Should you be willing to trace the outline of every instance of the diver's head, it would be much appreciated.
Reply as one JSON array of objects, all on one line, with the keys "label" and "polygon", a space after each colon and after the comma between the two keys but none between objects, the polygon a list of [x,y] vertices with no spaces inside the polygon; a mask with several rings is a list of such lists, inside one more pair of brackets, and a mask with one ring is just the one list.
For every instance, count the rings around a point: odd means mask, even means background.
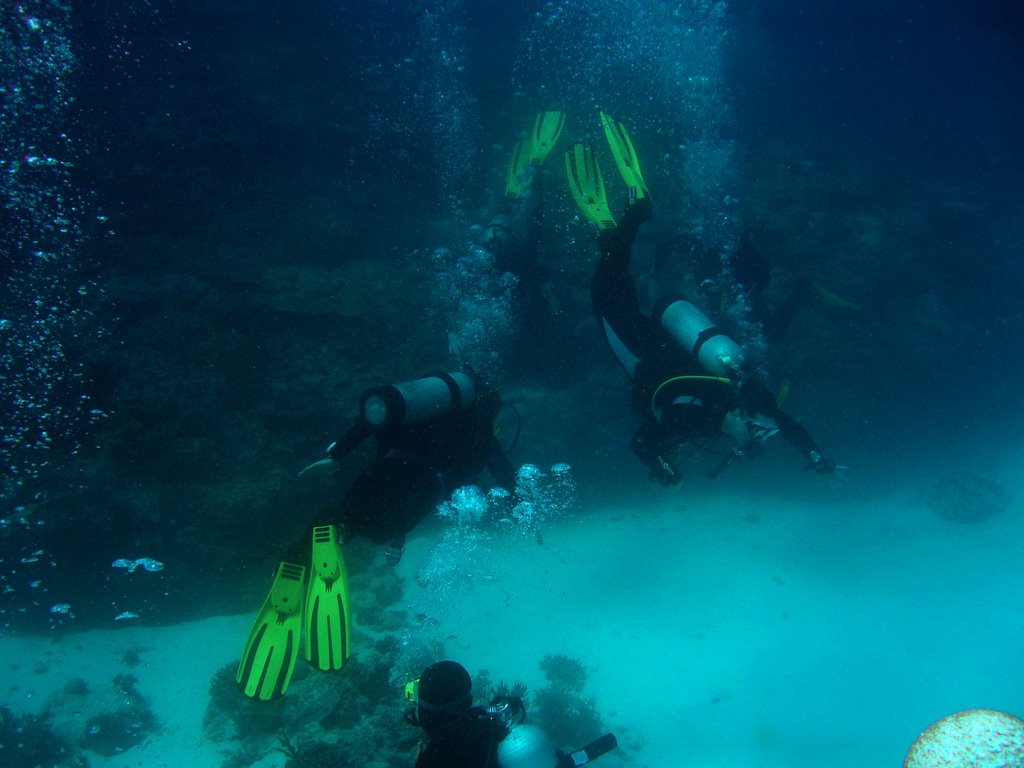
[{"label": "diver's head", "polygon": [[455,661],[445,660],[433,664],[426,668],[420,677],[416,693],[416,720],[419,725],[429,732],[433,729],[465,714],[472,706],[472,681],[466,669]]},{"label": "diver's head", "polygon": [[511,238],[510,223],[508,217],[503,214],[497,214],[490,221],[481,234],[480,243],[482,247],[492,254],[499,256],[508,251]]}]

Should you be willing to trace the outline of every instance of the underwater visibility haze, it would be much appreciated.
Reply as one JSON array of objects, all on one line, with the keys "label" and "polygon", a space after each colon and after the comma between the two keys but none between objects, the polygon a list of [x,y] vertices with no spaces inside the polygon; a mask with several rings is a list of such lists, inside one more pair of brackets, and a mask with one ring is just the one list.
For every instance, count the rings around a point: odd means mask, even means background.
[{"label": "underwater visibility haze", "polygon": [[[414,766],[422,731],[404,721],[404,687],[435,660],[456,659],[471,673],[476,703],[514,693],[557,749],[571,750],[612,731],[619,745],[599,760],[612,766],[898,766],[922,730],[949,714],[983,708],[1024,718],[1024,410],[1024,309],[1024,11],[1005,3],[688,0],[388,0],[353,2],[24,0],[0,8],[0,182],[3,291],[0,295],[0,762],[4,765]],[[487,412],[484,433],[510,461],[509,478],[491,452],[467,473],[447,473],[400,445],[389,456],[427,471],[425,519],[399,538],[349,525],[339,556],[351,642],[334,672],[300,660],[272,701],[254,701],[238,661],[268,590],[312,520],[332,525],[358,489],[379,519],[402,517],[405,499],[390,476],[367,485],[380,457],[352,436],[364,426],[385,445],[424,393]],[[766,411],[731,430],[726,407],[707,432],[651,447],[678,425],[669,409],[703,406],[756,380]],[[673,338],[665,316],[703,322],[684,346],[707,368],[678,375],[651,363]],[[448,432],[413,426],[422,446],[460,442]],[[617,326],[624,307],[653,323],[654,332]],[[706,363],[728,340],[736,366]]]}]

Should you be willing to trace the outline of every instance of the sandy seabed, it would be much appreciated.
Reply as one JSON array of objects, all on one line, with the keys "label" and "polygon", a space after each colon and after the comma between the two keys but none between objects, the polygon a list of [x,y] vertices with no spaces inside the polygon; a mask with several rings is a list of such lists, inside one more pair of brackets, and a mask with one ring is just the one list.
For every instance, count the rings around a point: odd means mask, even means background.
[{"label": "sandy seabed", "polygon": [[[398,572],[407,582],[405,602],[417,615],[428,615],[448,654],[473,671],[488,669],[493,680],[523,680],[533,690],[545,685],[538,661],[547,654],[565,654],[580,659],[588,672],[587,692],[624,748],[597,764],[640,766],[694,765],[704,768],[787,768],[827,764],[832,768],[898,765],[920,731],[945,714],[981,706],[1024,715],[1024,526],[1023,459],[994,474],[1015,496],[1009,512],[964,526],[941,519],[907,493],[868,502],[846,499],[841,489],[829,505],[731,496],[721,485],[698,493],[646,494],[634,504],[582,509],[576,519],[546,524],[541,541],[509,531],[489,534],[474,577],[458,585],[457,595],[437,595],[418,586],[416,577],[442,533],[438,524],[425,525],[410,541]],[[112,758],[89,755],[90,765],[113,768],[220,767],[224,745],[209,742],[201,731],[211,677],[218,668],[236,659],[253,617],[218,617],[167,628],[126,627],[67,634],[55,641],[33,637],[1,637],[2,702],[16,712],[39,712],[47,698],[76,676],[97,687],[126,671],[135,676],[162,727],[141,745]],[[125,651],[142,648],[141,663],[126,669]],[[281,766],[284,756],[267,756],[260,766]]]}]

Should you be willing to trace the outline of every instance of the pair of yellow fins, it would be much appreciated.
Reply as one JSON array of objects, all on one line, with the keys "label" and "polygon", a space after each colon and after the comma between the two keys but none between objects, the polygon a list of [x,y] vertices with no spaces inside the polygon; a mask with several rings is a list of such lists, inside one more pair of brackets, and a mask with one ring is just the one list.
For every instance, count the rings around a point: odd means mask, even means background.
[{"label": "pair of yellow fins", "polygon": [[272,587],[248,636],[236,675],[236,682],[245,695],[254,699],[269,701],[284,695],[290,683],[301,645],[307,661],[321,671],[341,670],[351,651],[351,616],[348,577],[335,526],[320,526],[313,530],[311,567],[308,576],[306,566],[285,562],[279,564]]},{"label": "pair of yellow fins", "polygon": [[[575,142],[565,154],[565,164],[570,190],[579,208],[588,219],[603,230],[617,226],[608,206],[604,183],[596,156],[590,144]],[[518,199],[532,182],[534,168],[540,168],[560,139],[565,123],[564,113],[556,111],[546,111],[537,115],[530,135],[518,142],[510,162],[506,182],[506,197]],[[622,122],[601,111],[600,120],[615,163],[628,188],[631,201],[650,196],[631,139]]]},{"label": "pair of yellow fins", "polygon": [[532,182],[535,168],[541,167],[560,138],[565,124],[565,115],[558,111],[545,111],[537,115],[531,132],[528,137],[522,139],[517,143],[508,167],[505,194],[512,199],[518,199]]},{"label": "pair of yellow fins", "polygon": [[[571,193],[582,213],[600,229],[610,229],[616,227],[616,222],[610,211],[604,184],[598,161],[593,149],[588,143],[576,142],[565,154],[566,171]],[[600,111],[601,124],[616,166],[628,189],[630,202],[650,196],[649,190],[644,180],[633,144],[622,122]]]}]

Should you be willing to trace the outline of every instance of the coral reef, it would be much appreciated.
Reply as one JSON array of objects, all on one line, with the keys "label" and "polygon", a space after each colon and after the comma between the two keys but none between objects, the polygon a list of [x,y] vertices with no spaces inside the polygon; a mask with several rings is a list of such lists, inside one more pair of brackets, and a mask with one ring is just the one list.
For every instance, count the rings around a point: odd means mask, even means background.
[{"label": "coral reef", "polygon": [[529,702],[527,696],[528,687],[523,681],[515,681],[510,685],[501,679],[496,685],[491,681],[489,669],[481,669],[473,679],[473,688],[475,699],[480,703],[486,705],[496,697],[516,697],[522,699],[525,705],[529,710]]},{"label": "coral reef", "polygon": [[221,763],[221,768],[248,768],[260,761],[268,754],[268,750],[261,750],[250,748],[241,749],[224,752],[224,758]]},{"label": "coral reef", "polygon": [[[285,752],[292,768],[325,765],[340,767],[353,765],[377,768],[411,765],[410,754],[420,735],[419,731],[405,724],[397,714],[402,689],[392,682],[393,671],[403,660],[403,645],[395,638],[387,636],[375,641],[360,631],[355,642],[358,653],[351,658],[341,673],[332,675],[312,671],[300,659],[287,696],[271,702],[251,701],[238,692],[234,679],[234,665],[226,665],[213,676],[210,688],[210,701],[204,719],[204,729],[208,737],[217,742],[241,742],[241,748],[228,756],[225,765],[241,765],[251,756],[276,750]],[[279,736],[288,733],[289,740],[282,745]]]},{"label": "coral reef", "polygon": [[116,676],[112,682],[121,702],[120,707],[112,711],[104,712],[92,716],[86,721],[85,734],[82,740],[83,747],[104,756],[111,756],[122,752],[142,742],[148,734],[156,730],[158,726],[157,720],[146,700],[136,689],[137,680],[133,675],[122,674]]},{"label": "coral reef", "polygon": [[[106,685],[99,685],[79,677],[71,678],[48,698],[43,709],[43,718],[55,744],[69,745],[72,751],[86,750],[106,756],[119,754],[140,743],[158,728],[159,724],[147,700],[137,688],[138,680],[131,674],[118,674]],[[0,758],[0,764],[8,765]]]},{"label": "coral reef", "polygon": [[286,742],[281,751],[285,753],[287,758],[284,768],[356,768],[357,763],[351,761],[347,749],[337,744],[319,741],[311,741],[296,745]]},{"label": "coral reef", "polygon": [[572,692],[580,693],[586,683],[587,676],[585,668],[579,660],[560,654],[547,655],[540,660],[539,665],[547,680],[550,684]]},{"label": "coral reef", "polygon": [[0,706],[0,763],[6,768],[37,768],[42,765],[51,768],[87,768],[87,761],[70,742],[52,730],[48,718],[29,714],[16,715],[7,706]]},{"label": "coral reef", "polygon": [[70,696],[87,696],[89,692],[89,686],[81,677],[73,677],[64,686],[64,693]]},{"label": "coral reef", "polygon": [[993,480],[968,471],[953,471],[935,480],[919,490],[919,500],[944,519],[961,524],[978,523],[1004,511],[1008,508],[1012,497],[1009,492]]},{"label": "coral reef", "polygon": [[217,670],[211,681],[209,689],[209,703],[204,714],[203,727],[208,737],[215,741],[226,741],[236,738],[244,742],[262,734],[270,733],[281,727],[284,721],[283,712],[284,700],[269,702],[253,702],[240,693],[235,682],[236,663],[230,662]]},{"label": "coral reef", "polygon": [[587,678],[585,669],[579,660],[559,654],[546,656],[538,663],[549,684],[534,693],[531,714],[537,725],[543,729],[553,743],[574,748],[587,743],[603,733],[603,722],[597,710],[595,697],[583,693]]}]

